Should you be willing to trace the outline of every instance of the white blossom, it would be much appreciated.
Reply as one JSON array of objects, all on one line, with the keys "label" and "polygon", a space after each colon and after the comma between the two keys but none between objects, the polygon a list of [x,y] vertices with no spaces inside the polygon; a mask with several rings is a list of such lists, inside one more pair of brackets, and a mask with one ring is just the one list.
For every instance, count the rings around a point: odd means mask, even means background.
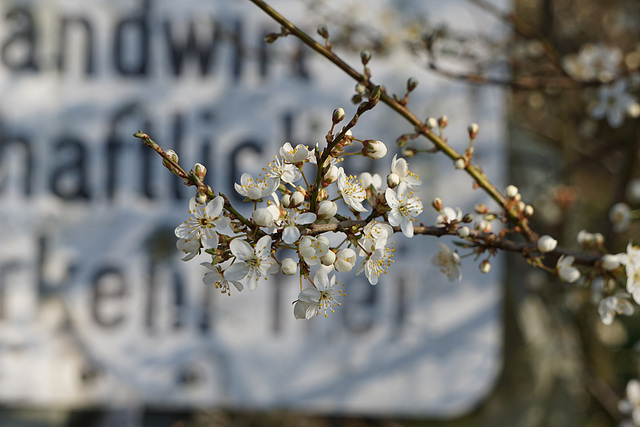
[{"label": "white blossom", "polygon": [[312,151],[309,150],[308,147],[302,144],[298,144],[294,149],[290,142],[286,142],[280,149],[279,152],[286,162],[293,164],[299,164],[308,160]]},{"label": "white blossom", "polygon": [[241,272],[238,270],[229,272],[225,272],[219,265],[214,265],[210,263],[202,263],[202,265],[211,270],[204,275],[203,282],[207,285],[213,285],[217,288],[224,294],[230,295],[230,283],[239,291],[242,291],[244,287],[240,281],[243,277]]},{"label": "white blossom", "polygon": [[611,325],[616,315],[624,315],[629,316],[633,314],[634,308],[630,301],[628,300],[629,296],[628,294],[617,294],[605,298],[598,304],[598,312],[602,322],[606,325]]},{"label": "white blossom", "polygon": [[365,256],[377,249],[382,248],[386,246],[389,238],[393,235],[393,228],[387,224],[378,222],[374,220],[370,222],[363,228],[362,237],[359,241],[360,250],[358,255]]},{"label": "white blossom", "polygon": [[640,247],[634,246],[628,243],[626,254],[623,254],[620,259],[623,264],[625,264],[625,272],[627,277],[626,288],[627,292],[632,295],[635,302],[640,304]]},{"label": "white blossom", "polygon": [[182,259],[183,261],[187,261],[193,258],[200,253],[200,242],[197,238],[187,239],[181,238],[177,240],[176,245],[177,249],[182,251],[186,254]]},{"label": "white blossom", "polygon": [[267,177],[260,179],[254,179],[251,174],[247,173],[242,174],[240,184],[234,182],[234,187],[239,194],[252,200],[259,200],[269,196],[274,193],[280,184],[280,179],[275,177]]},{"label": "white blossom", "polygon": [[378,283],[380,275],[386,274],[389,267],[393,262],[393,254],[396,250],[388,246],[376,249],[363,260],[356,271],[356,276],[364,272],[371,285],[375,285]]},{"label": "white blossom", "polygon": [[454,221],[461,222],[463,216],[460,208],[443,207],[442,214],[438,215],[436,219],[436,227],[444,227],[450,223]]},{"label": "white blossom", "polygon": [[372,185],[376,193],[380,191],[382,184],[382,177],[378,174],[372,174],[368,172],[364,172],[359,175],[359,178],[362,186],[365,190],[369,190]]},{"label": "white blossom", "polygon": [[221,216],[224,204],[224,200],[221,196],[217,196],[205,205],[197,203],[195,197],[191,198],[189,204],[189,212],[192,216],[186,221],[179,225],[175,230],[175,235],[180,239],[184,239],[189,240],[197,237],[201,242],[204,249],[212,249],[218,246],[218,233],[228,228],[230,221],[228,217]]},{"label": "white blossom", "polygon": [[335,301],[336,294],[340,294],[341,292],[335,292],[334,287],[336,284],[336,277],[334,274],[330,279],[325,269],[318,269],[315,274],[313,280],[314,288],[307,288],[301,291],[294,305],[294,317],[299,320],[313,318],[322,312],[326,317],[328,310],[334,311],[333,307],[341,304]]},{"label": "white blossom", "polygon": [[579,270],[572,265],[574,260],[574,256],[567,256],[563,255],[558,259],[556,267],[557,272],[560,279],[566,282],[571,283],[575,282],[580,278],[580,274]]},{"label": "white blossom", "polygon": [[617,233],[621,232],[627,229],[631,221],[631,208],[626,204],[621,202],[613,205],[609,212],[609,218],[613,225],[613,231]]},{"label": "white blossom", "polygon": [[633,379],[627,383],[626,390],[626,397],[619,402],[618,408],[624,415],[630,415],[635,425],[640,425],[640,381]]},{"label": "white blossom", "polygon": [[368,210],[362,205],[362,201],[366,198],[366,193],[363,187],[355,179],[355,177],[346,175],[343,168],[338,168],[338,176],[337,183],[339,191],[345,203],[352,209],[357,212],[365,212]]},{"label": "white blossom", "polygon": [[449,281],[461,280],[462,275],[460,267],[460,256],[455,252],[450,250],[446,245],[439,243],[441,250],[432,259],[432,264],[440,269],[441,272],[446,275]]},{"label": "white blossom", "polygon": [[387,189],[385,193],[385,198],[387,203],[391,210],[388,214],[388,221],[393,226],[400,226],[404,235],[409,238],[413,237],[414,231],[413,221],[415,217],[419,215],[423,210],[422,202],[412,193],[398,193],[393,189]]},{"label": "white blossom", "polygon": [[615,47],[608,47],[603,45],[587,43],[582,46],[577,54],[572,54],[563,58],[562,65],[569,75],[578,80],[587,81],[596,79],[605,82],[611,82],[619,73],[620,64],[623,56],[619,48]]},{"label": "white blossom", "polygon": [[623,122],[628,110],[636,103],[635,97],[627,92],[627,88],[626,81],[620,79],[610,86],[601,86],[598,90],[598,101],[590,112],[591,118],[598,119],[606,118],[611,127],[616,128],[620,126]]},{"label": "white blossom", "polygon": [[255,290],[257,287],[258,280],[268,275],[277,273],[278,266],[271,253],[271,245],[272,241],[271,237],[267,235],[259,239],[254,248],[246,241],[239,239],[232,240],[230,244],[230,249],[233,255],[236,259],[234,263],[227,269],[225,274],[228,278],[232,277],[236,280],[246,279],[248,287],[251,291]]},{"label": "white blossom", "polygon": [[401,193],[405,193],[407,188],[414,189],[420,186],[422,182],[415,173],[410,172],[409,170],[407,161],[403,158],[397,158],[397,155],[394,155],[391,165],[391,174],[397,176],[398,182],[397,186],[399,187],[397,191]]},{"label": "white blossom", "polygon": [[268,177],[277,178],[281,181],[287,183],[294,183],[298,181],[302,177],[302,173],[296,165],[282,161],[276,156],[274,162],[269,163],[269,170],[267,175]]},{"label": "white blossom", "polygon": [[303,236],[298,245],[298,251],[303,260],[310,266],[321,264],[321,258],[328,252],[330,242],[328,238],[324,236]]}]

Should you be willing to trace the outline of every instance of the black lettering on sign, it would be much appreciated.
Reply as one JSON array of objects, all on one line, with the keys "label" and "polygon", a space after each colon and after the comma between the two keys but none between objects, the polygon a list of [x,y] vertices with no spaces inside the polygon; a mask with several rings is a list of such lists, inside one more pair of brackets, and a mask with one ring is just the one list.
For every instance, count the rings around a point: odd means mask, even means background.
[{"label": "black lettering on sign", "polygon": [[87,149],[81,142],[71,137],[66,137],[55,143],[56,157],[56,163],[51,173],[49,184],[52,193],[64,200],[90,199],[89,178],[87,164]]},{"label": "black lettering on sign", "polygon": [[[158,317],[162,318],[167,313],[158,308],[157,300],[160,291],[162,293],[163,284],[168,284],[170,278],[171,298],[174,311],[173,322],[171,326],[174,330],[182,329],[185,325],[185,318],[189,312],[187,302],[185,284],[181,276],[177,270],[171,269],[168,272],[166,266],[150,261],[148,269],[147,284],[146,288],[145,323],[148,332],[152,334],[157,331]],[[160,270],[162,274],[157,274]]]},{"label": "black lettering on sign", "polygon": [[203,34],[199,33],[197,29],[202,27],[197,25],[193,20],[186,23],[186,35],[180,41],[174,24],[167,20],[163,22],[163,30],[170,60],[171,71],[175,77],[182,75],[184,71],[185,59],[192,61],[197,61],[198,68],[201,76],[206,76],[210,74],[214,65],[214,62],[221,38],[221,33],[218,26],[212,18]]},{"label": "black lettering on sign", "polygon": [[14,26],[13,30],[4,42],[0,51],[0,56],[5,66],[13,71],[38,71],[39,67],[36,58],[36,31],[33,16],[28,8],[18,7],[7,12],[6,17],[8,22],[13,20]]},{"label": "black lettering on sign", "polygon": [[[19,151],[23,151],[23,156],[24,160],[22,164],[22,168],[23,172],[21,180],[23,184],[24,195],[28,196],[32,194],[33,180],[33,174],[35,173],[34,154],[31,145],[31,140],[22,135],[8,134],[3,126],[0,130],[0,172],[9,167],[9,163],[17,164],[12,161],[12,157],[7,155],[8,147],[19,147]],[[4,172],[0,176],[0,193],[5,191],[6,183],[8,178]]]},{"label": "black lettering on sign", "polygon": [[115,68],[121,75],[128,76],[146,76],[149,70],[150,54],[150,25],[149,21],[150,11],[150,0],[143,0],[139,12],[122,18],[118,22],[115,27],[113,47],[113,61]]},{"label": "black lettering on sign", "polygon": [[59,72],[65,72],[67,63],[67,51],[69,46],[68,37],[69,28],[75,27],[83,31],[78,35],[84,42],[84,71],[87,76],[92,76],[95,72],[95,66],[94,53],[95,49],[93,28],[90,21],[84,17],[63,17],[60,22],[58,42],[58,51],[57,64]]},{"label": "black lettering on sign", "polygon": [[125,319],[125,313],[118,308],[123,308],[122,304],[127,294],[127,284],[123,272],[115,266],[105,266],[96,271],[92,279],[92,288],[91,313],[94,320],[97,324],[105,328],[114,328],[122,324]]}]

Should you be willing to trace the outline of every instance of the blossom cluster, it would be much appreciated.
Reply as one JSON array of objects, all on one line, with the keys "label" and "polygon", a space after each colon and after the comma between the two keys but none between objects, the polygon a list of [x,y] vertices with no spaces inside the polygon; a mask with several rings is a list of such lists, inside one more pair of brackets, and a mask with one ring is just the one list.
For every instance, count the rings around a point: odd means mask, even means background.
[{"label": "blossom cluster", "polygon": [[[364,172],[358,176],[349,173],[339,164],[345,154],[356,154],[378,159],[386,156],[387,146],[380,141],[355,139],[348,128],[341,137],[323,149],[287,142],[279,148],[279,153],[257,178],[245,172],[234,188],[253,208],[250,218],[245,218],[232,208],[221,194],[204,198],[193,197],[189,203],[189,218],[176,227],[177,247],[185,254],[183,260],[188,261],[204,251],[212,256],[211,261],[202,264],[208,269],[203,282],[221,289],[222,293],[229,294],[232,286],[239,291],[245,289],[254,290],[272,274],[299,275],[301,289],[293,309],[296,319],[309,319],[321,313],[326,314],[339,304],[336,298],[344,292],[338,286],[338,273],[364,274],[371,285],[376,285],[394,261],[393,233],[397,230],[409,238],[413,236],[415,219],[423,210],[422,202],[414,192],[421,184],[416,174],[410,171],[407,161],[397,155],[392,158],[385,183],[380,175]],[[345,230],[326,232],[321,227],[351,219],[354,225]],[[345,115],[340,109],[334,112],[334,125]],[[353,146],[362,143],[362,149],[354,153]]]}]

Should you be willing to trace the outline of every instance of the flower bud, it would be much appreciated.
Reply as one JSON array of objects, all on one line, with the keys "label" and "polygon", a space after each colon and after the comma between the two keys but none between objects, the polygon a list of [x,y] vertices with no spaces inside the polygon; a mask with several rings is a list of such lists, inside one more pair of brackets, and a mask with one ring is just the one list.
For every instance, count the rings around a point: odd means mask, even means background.
[{"label": "flower bud", "polygon": [[477,135],[479,130],[479,127],[477,123],[472,123],[468,128],[469,137],[474,140]]},{"label": "flower bud", "polygon": [[289,208],[294,208],[300,206],[304,201],[304,196],[300,191],[296,191],[294,192],[293,192],[290,198]]},{"label": "flower bud", "polygon": [[457,169],[464,169],[466,165],[465,162],[466,161],[462,158],[459,158],[454,161],[454,167]]},{"label": "flower bud", "polygon": [[437,120],[433,117],[429,117],[426,122],[426,126],[432,129],[436,128],[438,125],[438,124]]},{"label": "flower bud", "polygon": [[297,270],[297,263],[291,258],[285,258],[282,262],[282,266],[281,266],[283,274],[288,275],[292,275],[296,274]]},{"label": "flower bud", "polygon": [[387,177],[387,184],[389,188],[394,188],[399,184],[400,180],[399,176],[396,174],[392,172]]},{"label": "flower bud", "polygon": [[345,248],[337,252],[336,259],[334,266],[339,272],[350,272],[355,265],[356,261],[356,254],[354,250],[350,248]]},{"label": "flower bud", "polygon": [[400,148],[402,148],[406,146],[408,140],[407,135],[402,135],[396,139],[396,146]]},{"label": "flower bud", "polygon": [[336,124],[340,122],[344,119],[345,115],[345,111],[341,108],[340,108],[333,110],[332,120],[334,124]]},{"label": "flower bud", "polygon": [[457,233],[459,237],[464,238],[468,237],[470,234],[470,229],[466,226],[464,226],[457,229]]},{"label": "flower bud", "polygon": [[196,163],[193,168],[193,172],[197,178],[201,181],[203,181],[206,175],[207,170],[205,166],[199,163]]},{"label": "flower bud", "polygon": [[361,151],[363,155],[375,160],[383,158],[387,153],[387,147],[383,142],[375,140],[364,140],[363,143],[363,148]]},{"label": "flower bud", "polygon": [[338,208],[337,204],[330,200],[324,200],[318,204],[318,212],[317,214],[319,219],[329,219],[335,216],[337,212]]},{"label": "flower bud", "polygon": [[548,235],[543,235],[545,236],[540,237],[537,243],[537,247],[540,252],[542,253],[546,253],[552,251],[556,248],[557,244],[557,240]]},{"label": "flower bud", "polygon": [[366,85],[362,83],[357,83],[355,87],[355,90],[357,94],[361,95],[365,93],[366,89]]},{"label": "flower bud", "polygon": [[404,147],[402,151],[402,155],[407,158],[410,158],[414,156],[417,152],[417,151],[415,148],[411,147]]},{"label": "flower bud", "polygon": [[195,198],[197,203],[201,204],[205,204],[206,203],[208,199],[206,194],[202,192],[198,191],[200,192],[197,192]]},{"label": "flower bud", "polygon": [[367,65],[369,62],[372,56],[370,51],[366,50],[362,50],[360,54],[361,60],[363,65]]},{"label": "flower bud", "polygon": [[258,208],[252,213],[252,217],[257,226],[264,227],[270,226],[274,219],[272,213],[266,208]]},{"label": "flower bud", "polygon": [[331,250],[329,250],[325,255],[321,257],[321,263],[326,266],[332,266],[336,259],[336,254]]},{"label": "flower bud", "polygon": [[[179,159],[177,154],[176,154],[174,150],[170,149],[166,150],[165,149],[165,154],[169,157],[175,162],[177,163]],[[162,162],[165,167],[166,167],[170,169],[173,168],[173,165],[165,159],[164,158]]]},{"label": "flower bud", "polygon": [[433,208],[437,211],[441,211],[443,206],[442,201],[440,198],[437,197],[433,199],[432,204]]},{"label": "flower bud", "polygon": [[610,271],[615,269],[620,266],[620,258],[616,255],[608,254],[604,254],[606,255],[603,255],[601,260],[603,269]]},{"label": "flower bud", "polygon": [[526,206],[524,202],[520,200],[521,201],[518,201],[516,208],[518,212],[523,212]]},{"label": "flower bud", "polygon": [[417,87],[418,83],[417,79],[414,77],[410,77],[407,82],[407,92],[411,92]]},{"label": "flower bud", "polygon": [[339,168],[332,164],[324,175],[324,181],[329,184],[334,183],[332,182],[338,181],[337,180],[339,173]]},{"label": "flower bud", "polygon": [[448,124],[448,118],[445,114],[438,119],[438,126],[441,128],[445,128]]},{"label": "flower bud", "polygon": [[491,268],[491,264],[490,264],[489,260],[484,260],[480,263],[479,267],[481,272],[485,274],[490,272]]},{"label": "flower bud", "polygon": [[291,199],[291,195],[287,194],[284,194],[281,199],[280,201],[282,206],[286,208],[288,208],[290,207]]},{"label": "flower bud", "polygon": [[534,210],[533,206],[529,205],[526,205],[524,210],[524,214],[526,217],[530,217],[533,216],[534,212]]},{"label": "flower bud", "polygon": [[475,205],[474,209],[476,213],[480,214],[484,214],[488,212],[489,211],[485,204],[481,204],[483,203],[479,203]]},{"label": "flower bud", "polygon": [[511,199],[515,199],[519,192],[519,191],[517,187],[513,185],[508,185],[505,191],[507,197]]},{"label": "flower bud", "polygon": [[474,219],[474,215],[470,213],[468,213],[463,216],[462,221],[464,223],[471,223]]}]

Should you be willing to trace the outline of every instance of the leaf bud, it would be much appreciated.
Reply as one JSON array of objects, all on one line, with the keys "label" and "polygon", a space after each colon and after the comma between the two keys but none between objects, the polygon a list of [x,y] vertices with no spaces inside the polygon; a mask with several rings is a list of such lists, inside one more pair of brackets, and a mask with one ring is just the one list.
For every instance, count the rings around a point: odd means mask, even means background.
[{"label": "leaf bud", "polygon": [[418,84],[418,80],[414,77],[410,77],[407,82],[407,92],[411,92],[416,88]]},{"label": "leaf bud", "polygon": [[317,26],[317,33],[322,37],[325,39],[329,38],[329,34],[328,30],[325,25],[321,24]]}]

